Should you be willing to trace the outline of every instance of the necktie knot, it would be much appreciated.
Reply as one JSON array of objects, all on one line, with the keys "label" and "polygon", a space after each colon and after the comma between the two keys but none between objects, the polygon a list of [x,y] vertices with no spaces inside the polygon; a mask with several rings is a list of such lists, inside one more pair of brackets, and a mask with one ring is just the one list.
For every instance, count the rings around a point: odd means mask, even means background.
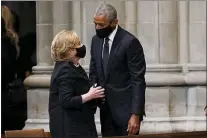
[{"label": "necktie knot", "polygon": [[108,43],[109,39],[110,40],[107,36],[105,39],[105,43]]}]

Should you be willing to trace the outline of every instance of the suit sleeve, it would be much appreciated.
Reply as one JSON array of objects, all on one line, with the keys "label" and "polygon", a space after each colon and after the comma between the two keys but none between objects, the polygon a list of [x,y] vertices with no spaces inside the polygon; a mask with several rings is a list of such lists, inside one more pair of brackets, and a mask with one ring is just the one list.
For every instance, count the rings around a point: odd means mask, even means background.
[{"label": "suit sleeve", "polygon": [[73,74],[70,68],[71,67],[63,67],[61,71],[59,72],[61,72],[59,78],[58,76],[58,81],[60,85],[59,86],[59,98],[61,105],[65,108],[81,108],[82,106],[82,97],[80,96],[72,96],[74,95],[74,91],[73,86],[74,81],[71,77]]},{"label": "suit sleeve", "polygon": [[134,38],[132,41],[127,52],[127,54],[128,66],[131,77],[132,91],[133,94],[132,99],[132,114],[141,115],[145,115],[145,94],[146,84],[145,79],[146,65],[145,58],[144,54],[143,49],[138,39]]},{"label": "suit sleeve", "polygon": [[95,58],[95,57],[94,53],[95,54],[94,48],[95,48],[93,43],[94,39],[94,37],[93,37],[91,45],[91,52],[90,50],[91,56],[90,62],[89,73],[89,77],[91,86],[92,86],[96,83],[98,83],[97,70]]}]

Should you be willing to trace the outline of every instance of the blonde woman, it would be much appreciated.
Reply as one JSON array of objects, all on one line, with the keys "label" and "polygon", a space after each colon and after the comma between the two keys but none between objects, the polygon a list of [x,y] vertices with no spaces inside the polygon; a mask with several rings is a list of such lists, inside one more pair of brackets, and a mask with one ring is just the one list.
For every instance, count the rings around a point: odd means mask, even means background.
[{"label": "blonde woman", "polygon": [[17,34],[14,30],[13,26],[14,22],[14,17],[12,13],[8,7],[4,5],[2,6],[1,7],[1,15],[4,20],[5,24],[6,31],[6,35],[10,38],[13,44],[14,44],[17,51],[17,55],[16,59],[18,57],[20,50],[19,45],[18,47],[18,43],[19,39]]},{"label": "blonde woman", "polygon": [[[18,65],[17,58],[19,54],[18,39],[18,38],[17,34],[13,30],[12,23],[13,25],[13,16],[11,12],[8,7],[2,5],[1,10],[1,55],[1,69],[2,73],[1,78],[1,82],[2,110],[2,121],[1,134],[4,134],[5,129],[6,130],[20,130],[24,127],[26,118],[26,100],[25,98],[23,103],[23,101],[19,101],[19,97],[14,96],[16,92],[18,95],[23,97],[27,95],[22,95],[23,93],[17,90],[18,88],[13,89],[12,87],[8,87],[11,83],[17,82],[16,79],[17,69],[18,71],[17,63]],[[10,91],[15,91],[15,93],[14,93]],[[20,82],[19,80],[18,83]]]},{"label": "blonde woman", "polygon": [[85,45],[81,44],[76,32],[63,30],[57,34],[54,38],[52,42],[51,49],[51,53],[52,59],[56,62],[54,68],[51,79],[50,88],[49,101],[50,131],[53,138],[97,138],[97,133],[94,120],[94,115],[96,108],[94,100],[95,99],[104,97],[104,89],[100,87],[93,88],[93,87],[90,88],[89,80],[87,75],[83,68],[80,66],[79,61],[80,59],[85,57],[86,51]]}]

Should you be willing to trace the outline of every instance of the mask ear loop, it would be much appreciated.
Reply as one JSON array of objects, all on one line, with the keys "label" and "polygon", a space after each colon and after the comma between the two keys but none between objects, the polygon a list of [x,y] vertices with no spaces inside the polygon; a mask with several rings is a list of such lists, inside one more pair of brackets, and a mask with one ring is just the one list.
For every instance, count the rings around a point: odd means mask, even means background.
[{"label": "mask ear loop", "polygon": [[79,43],[79,47],[75,49],[81,48],[84,44],[80,42]]},{"label": "mask ear loop", "polygon": [[81,43],[80,46],[81,47],[85,44]]}]

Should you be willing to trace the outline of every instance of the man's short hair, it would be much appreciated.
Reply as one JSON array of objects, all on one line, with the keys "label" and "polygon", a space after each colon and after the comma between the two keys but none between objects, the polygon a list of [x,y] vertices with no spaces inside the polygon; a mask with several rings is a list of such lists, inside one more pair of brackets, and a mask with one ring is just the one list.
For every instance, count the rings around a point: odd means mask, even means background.
[{"label": "man's short hair", "polygon": [[111,21],[110,22],[117,18],[117,12],[115,8],[115,7],[110,4],[109,4],[103,3],[105,4],[102,4],[97,8],[94,16],[100,16],[101,15],[106,16],[107,20]]}]

